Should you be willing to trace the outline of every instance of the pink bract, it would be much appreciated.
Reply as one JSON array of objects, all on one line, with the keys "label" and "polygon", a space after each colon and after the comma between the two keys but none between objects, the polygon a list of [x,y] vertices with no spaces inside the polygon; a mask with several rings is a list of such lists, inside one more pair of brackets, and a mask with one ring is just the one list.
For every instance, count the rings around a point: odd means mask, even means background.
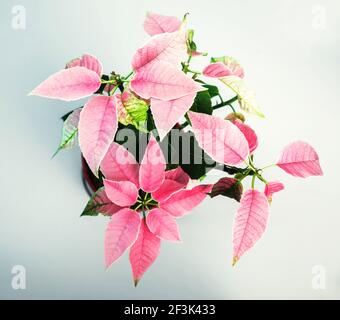
[{"label": "pink bract", "polygon": [[249,152],[252,154],[256,149],[258,146],[258,138],[254,130],[249,126],[245,124],[241,121],[237,119],[231,122],[238,127],[241,132],[243,133],[248,143],[249,148]]},{"label": "pink bract", "polygon": [[137,71],[141,68],[147,66],[160,62],[166,62],[170,64],[179,70],[181,66],[181,62],[185,60],[187,55],[186,36],[185,31],[179,31],[172,33],[165,33],[157,35],[151,38],[142,48],[138,49],[133,57],[132,62],[132,66],[135,71]]},{"label": "pink bract", "polygon": [[272,202],[272,198],[273,194],[278,192],[284,190],[284,186],[281,182],[277,181],[271,181],[266,184],[264,193],[267,198],[270,204]]},{"label": "pink bract", "polygon": [[166,101],[151,98],[151,104],[150,106],[155,123],[157,129],[161,139],[163,139],[174,126],[185,114],[190,108],[193,104],[194,100],[196,96],[196,93],[193,93],[177,99]]},{"label": "pink bract", "polygon": [[161,239],[151,232],[150,231],[144,219],[141,224],[139,234],[137,239],[131,247],[129,257],[134,279],[135,287],[139,281],[150,266],[151,266],[158,256],[160,251]]},{"label": "pink bract", "polygon": [[84,67],[77,66],[72,68],[62,70],[52,75],[33,90],[30,94],[31,95],[39,96],[49,98],[62,100],[67,101],[72,101],[80,99],[89,96],[98,90],[101,84],[100,76],[95,72]]},{"label": "pink bract", "polygon": [[233,61],[227,61],[225,65],[225,63],[219,62],[213,63],[204,68],[202,72],[203,74],[204,75],[208,77],[219,78],[230,76],[236,76],[240,78],[244,78],[244,73],[242,67],[241,69],[240,65]]},{"label": "pink bract", "polygon": [[201,148],[205,150],[213,159],[219,162],[230,165],[236,165],[241,163],[246,160],[249,154],[249,150],[248,143],[243,133],[239,129],[239,128],[230,122],[213,116],[194,112],[189,112],[189,116],[195,136]]},{"label": "pink bract", "polygon": [[300,141],[292,143],[285,147],[280,156],[277,164],[280,168],[289,174],[298,177],[305,178],[311,176],[319,176],[323,174],[319,161],[319,157],[315,150],[308,143]]},{"label": "pink bract", "polygon": [[154,63],[149,66],[144,67],[138,70],[138,71],[132,80],[130,84],[131,89],[138,95],[144,99],[148,99],[153,98],[166,101],[180,98],[203,90],[201,86],[191,78],[182,72],[182,71],[175,68],[170,64],[166,62],[160,61],[161,62]]},{"label": "pink bract", "polygon": [[176,17],[157,14],[157,13],[148,12],[144,22],[144,28],[147,33],[152,36],[154,35],[163,33],[168,32],[170,33],[179,30],[179,29],[181,25],[181,20]]},{"label": "pink bract", "polygon": [[233,231],[233,265],[237,262],[245,252],[251,248],[261,237],[265,230],[267,223],[269,212],[269,207],[267,199],[265,195],[257,190],[253,189],[246,191],[241,200],[240,207],[235,217]]},{"label": "pink bract", "polygon": [[[211,189],[212,185],[201,185],[189,190],[185,189],[190,177],[180,168],[165,171],[165,160],[161,150],[155,138],[151,137],[140,165],[136,163],[132,154],[127,151],[123,152],[122,147],[113,142],[107,155],[103,161],[101,169],[106,177],[104,181],[104,186],[107,198],[115,204],[123,208],[112,216],[113,218],[118,214],[123,217],[110,222],[105,237],[105,248],[107,265],[113,263],[133,243],[130,253],[130,259],[135,279],[139,280],[142,275],[158,255],[158,239],[176,241],[180,239],[178,228],[175,218],[186,214],[202,202]],[[134,237],[137,226],[137,219],[131,216],[132,212],[140,218],[141,212],[129,209],[135,202],[138,188],[145,193],[150,193],[154,201],[158,201],[158,207],[153,209],[149,212],[143,212],[146,216],[141,225],[137,242]],[[133,220],[133,227],[125,238],[122,233],[122,229],[128,227],[124,224],[128,220]],[[130,179],[127,173],[131,172],[134,177],[137,170],[139,174],[139,183],[136,183],[136,178]],[[142,243],[143,237],[147,237],[145,241],[150,241],[150,246]],[[110,166],[114,167],[118,164],[118,170],[111,170]],[[122,163],[128,160],[129,161],[125,169]],[[123,237],[122,243],[117,243],[119,238]],[[119,213],[124,209],[123,214]]]},{"label": "pink bract", "polygon": [[93,173],[97,175],[100,164],[107,152],[114,138],[118,125],[116,109],[113,97],[105,96],[93,96],[85,105],[80,115],[79,126],[78,128],[79,132],[79,143],[82,153]]},{"label": "pink bract", "polygon": [[67,64],[66,67],[67,68],[72,68],[77,66],[84,67],[95,72],[101,77],[103,70],[102,64],[101,63],[97,58],[93,56],[88,54],[84,54],[82,57],[74,59]]},{"label": "pink bract", "polygon": [[140,216],[134,211],[127,208],[123,208],[111,217],[111,219],[107,226],[105,234],[105,263],[107,268],[114,262],[136,241],[139,231],[141,220]]}]

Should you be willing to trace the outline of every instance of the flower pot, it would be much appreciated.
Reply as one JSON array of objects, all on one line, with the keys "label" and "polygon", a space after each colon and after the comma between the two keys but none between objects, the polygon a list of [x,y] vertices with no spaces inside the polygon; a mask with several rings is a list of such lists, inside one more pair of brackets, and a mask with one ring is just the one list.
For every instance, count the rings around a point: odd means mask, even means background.
[{"label": "flower pot", "polygon": [[81,157],[82,167],[82,179],[84,187],[86,191],[90,197],[101,187],[103,186],[102,180],[98,178],[93,174],[88,165],[84,157]]}]

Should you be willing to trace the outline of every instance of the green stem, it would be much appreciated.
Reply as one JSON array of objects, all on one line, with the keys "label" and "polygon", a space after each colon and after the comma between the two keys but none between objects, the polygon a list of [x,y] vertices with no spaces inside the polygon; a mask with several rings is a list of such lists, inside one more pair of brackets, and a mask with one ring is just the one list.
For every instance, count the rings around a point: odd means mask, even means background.
[{"label": "green stem", "polygon": [[276,164],[270,164],[272,165],[268,165],[260,169],[262,170],[262,171],[272,167],[276,166]]},{"label": "green stem", "polygon": [[233,108],[231,104],[236,101],[238,100],[238,96],[236,96],[231,99],[230,99],[227,101],[222,102],[214,106],[213,105],[213,110],[215,110],[223,107],[228,105],[229,106],[231,107],[234,113],[236,113],[235,109]]},{"label": "green stem", "polygon": [[133,75],[134,71],[132,71],[126,76],[122,78],[125,80],[129,79],[132,75]]},{"label": "green stem", "polygon": [[257,176],[257,175],[254,174],[252,178],[251,186],[253,190],[255,187],[255,180]]},{"label": "green stem", "polygon": [[116,85],[109,93],[110,96],[112,96],[119,87],[119,85]]}]

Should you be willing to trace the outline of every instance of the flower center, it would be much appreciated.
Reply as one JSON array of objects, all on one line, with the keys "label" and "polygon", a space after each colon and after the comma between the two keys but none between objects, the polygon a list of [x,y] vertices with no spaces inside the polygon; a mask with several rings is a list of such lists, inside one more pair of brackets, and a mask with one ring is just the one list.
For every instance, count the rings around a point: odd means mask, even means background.
[{"label": "flower center", "polygon": [[149,193],[143,192],[141,189],[139,192],[139,195],[135,204],[131,206],[131,209],[137,211],[144,211],[142,212],[148,211],[156,207],[158,207],[158,202],[152,198],[151,194]]}]

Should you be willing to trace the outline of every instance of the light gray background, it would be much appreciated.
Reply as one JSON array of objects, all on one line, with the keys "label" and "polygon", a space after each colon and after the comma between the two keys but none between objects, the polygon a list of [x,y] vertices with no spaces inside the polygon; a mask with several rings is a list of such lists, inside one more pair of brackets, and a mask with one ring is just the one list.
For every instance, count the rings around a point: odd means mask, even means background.
[{"label": "light gray background", "polygon": [[[339,160],[339,50],[340,4],[338,0],[298,1],[289,0],[271,1],[204,1],[198,0],[176,1],[77,1],[23,1],[2,0],[0,4],[1,72],[0,118],[1,154],[0,189],[1,195],[0,246],[0,298],[44,298],[136,299],[187,298],[244,299],[261,298],[306,298],[311,299],[340,298],[340,261]],[[287,190],[275,196],[267,232],[255,247],[243,257],[235,268],[231,268],[231,226],[238,204],[226,198],[209,199],[179,222],[183,240],[182,244],[164,243],[158,260],[145,275],[137,289],[133,288],[127,254],[108,271],[104,271],[103,254],[103,238],[106,218],[78,218],[88,199],[81,183],[78,150],[62,153],[55,160],[50,159],[59,141],[61,126],[60,116],[81,103],[68,103],[27,96],[31,89],[52,73],[62,68],[67,61],[86,52],[99,56],[107,73],[113,69],[125,75],[130,69],[131,56],[148,38],[141,25],[147,10],[179,16],[190,11],[189,23],[196,31],[196,39],[200,49],[208,51],[212,55],[232,55],[240,60],[246,71],[246,80],[256,92],[267,119],[250,118],[249,122],[257,131],[261,142],[255,159],[260,166],[275,161],[281,149],[289,142],[300,139],[310,142],[318,151],[325,174],[324,178],[296,179],[276,169],[269,169],[267,177],[282,180]],[[11,288],[11,268],[17,264],[25,266],[27,273],[27,290],[16,291]],[[15,31],[11,28],[12,8],[16,4],[25,5],[28,29]],[[312,289],[313,269],[316,265],[324,266],[326,273],[326,290]],[[316,14],[319,5],[326,13],[324,26],[318,27]]]}]

